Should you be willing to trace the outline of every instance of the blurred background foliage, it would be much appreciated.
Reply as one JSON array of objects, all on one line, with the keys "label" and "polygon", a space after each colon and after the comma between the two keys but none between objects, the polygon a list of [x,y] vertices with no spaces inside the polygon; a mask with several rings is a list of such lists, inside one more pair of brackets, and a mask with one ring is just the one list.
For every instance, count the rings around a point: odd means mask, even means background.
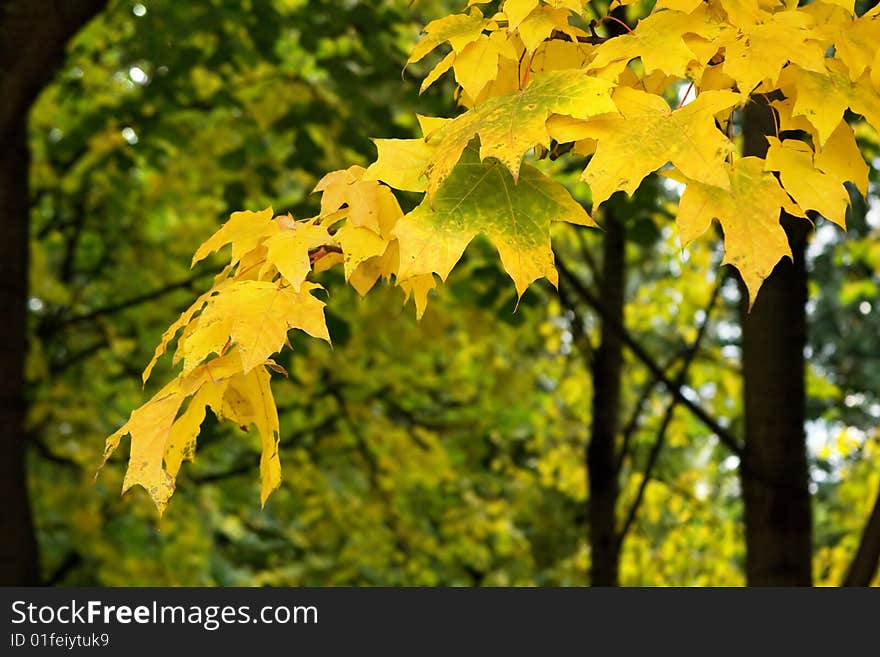
[{"label": "blurred background foliage", "polygon": [[[449,116],[455,112],[450,81],[417,96],[423,65],[400,71],[424,23],[460,7],[458,2],[257,0],[185,2],[116,0],[73,40],[63,70],[41,96],[31,115],[33,217],[29,362],[29,470],[45,582],[63,585],[584,585],[589,579],[584,451],[591,420],[590,352],[599,326],[593,311],[536,284],[518,304],[489,244],[477,242],[417,323],[396,289],[382,288],[362,302],[336,272],[325,272],[333,348],[297,336],[282,362],[291,375],[273,377],[282,425],[283,487],[260,510],[255,437],[213,423],[202,433],[196,463],[184,465],[173,502],[161,523],[140,489],[119,497],[124,461],[120,455],[94,480],[104,441],[170,372],[158,370],[144,392],[139,376],[163,330],[210,280],[212,263],[189,270],[190,254],[233,210],[273,208],[303,218],[317,209],[310,190],[325,171],[368,162],[376,154],[369,138],[414,136],[414,113]],[[837,585],[849,561],[880,480],[878,329],[879,212],[874,197],[855,201],[848,236],[820,221],[809,255],[812,274],[808,434],[815,519],[815,581]],[[677,407],[640,362],[628,359],[624,379],[620,522],[625,523],[667,413],[666,441],[623,542],[621,582],[630,585],[739,585],[745,578],[738,462],[687,410]],[[680,360],[708,314],[708,330],[688,371],[688,394],[735,434],[741,414],[736,284],[719,267],[719,245],[708,238],[682,251],[669,219],[676,191],[654,178],[632,200],[613,200],[627,224],[627,327],[659,363]],[[560,261],[593,286],[602,232],[560,228],[555,243]],[[575,172],[544,162],[586,202]],[[872,158],[878,154],[874,134],[859,135]]]}]

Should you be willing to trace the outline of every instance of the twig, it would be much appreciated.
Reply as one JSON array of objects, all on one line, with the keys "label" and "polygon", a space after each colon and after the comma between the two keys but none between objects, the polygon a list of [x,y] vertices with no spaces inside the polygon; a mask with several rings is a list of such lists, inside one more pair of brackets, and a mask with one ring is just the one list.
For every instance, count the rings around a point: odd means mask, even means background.
[{"label": "twig", "polygon": [[[643,476],[635,498],[627,514],[625,522],[618,536],[618,546],[622,545],[625,538],[635,520],[649,482],[665,441],[665,436],[674,414],[679,399],[674,397],[668,405],[655,440],[648,457]],[[705,310],[705,317],[698,330],[697,336],[686,354],[683,362],[675,380],[676,387],[681,388],[686,382],[689,369],[705,335],[710,319],[711,312],[717,300],[721,286],[720,282],[714,286],[712,294]]]},{"label": "twig", "polygon": [[742,456],[743,450],[736,438],[723,427],[701,407],[684,396],[680,386],[676,386],[654,359],[621,323],[612,321],[603,310],[597,299],[590,291],[565,265],[563,261],[557,259],[557,267],[560,273],[570,284],[580,298],[597,312],[614,330],[618,331],[624,343],[630,350],[668,390],[685,407],[711,431],[718,437],[721,443],[737,456]]}]

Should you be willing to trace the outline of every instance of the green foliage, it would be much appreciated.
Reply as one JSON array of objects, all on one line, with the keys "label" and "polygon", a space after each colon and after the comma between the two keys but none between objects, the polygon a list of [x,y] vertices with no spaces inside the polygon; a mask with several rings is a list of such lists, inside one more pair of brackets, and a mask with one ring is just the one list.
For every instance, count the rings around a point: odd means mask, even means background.
[{"label": "green foliage", "polygon": [[[326,316],[335,347],[304,340],[277,359],[290,378],[274,377],[285,479],[264,510],[259,510],[259,436],[217,424],[208,413],[195,462],[181,467],[177,497],[160,524],[142,492],[120,497],[125,459],[115,457],[92,483],[102,443],[145,398],[137,377],[170,319],[211,282],[213,261],[189,271],[190,252],[234,209],[268,207],[306,217],[320,210],[310,191],[326,171],[374,159],[370,135],[417,136],[413,113],[450,115],[451,84],[441,82],[416,101],[415,83],[400,81],[400,72],[421,25],[459,6],[377,1],[332,7],[316,2],[191,3],[149,2],[142,17],[119,1],[77,38],[61,76],[45,93],[32,115],[34,220],[31,317],[31,478],[47,574],[66,584],[586,584],[588,568],[583,451],[590,421],[589,353],[598,333],[595,315],[586,307],[562,305],[549,285],[533,285],[518,302],[487,240],[477,237],[418,323],[401,309],[401,291],[381,286],[364,304],[333,269],[315,278],[332,291]],[[817,512],[817,574],[821,583],[837,583],[857,540],[869,496],[877,488],[876,387],[868,351],[876,316],[876,229],[857,200],[848,222],[857,239],[834,241],[815,258],[811,441]],[[743,543],[736,463],[688,412],[678,407],[636,523],[625,543],[621,569],[623,584],[742,584]],[[719,273],[720,245],[710,237],[683,251],[669,224],[677,196],[669,182],[651,174],[630,200],[617,193],[608,202],[629,224],[627,327],[661,362],[672,363],[691,342]],[[734,294],[726,284],[707,339],[689,372],[692,393],[719,421],[736,429],[741,415]],[[636,360],[625,372],[623,416],[629,418],[649,390],[621,470],[623,515],[635,497],[646,459],[670,401]],[[554,226],[556,254],[587,282],[600,283],[590,265],[602,234]],[[572,162],[541,160],[535,166],[565,183],[582,205],[593,201]],[[480,94],[464,71],[467,57],[454,72],[459,83]],[[421,77],[433,62],[429,57],[407,68]],[[858,134],[866,152],[875,147],[872,130]],[[162,360],[153,377],[166,381],[173,370]],[[411,211],[417,200],[401,194],[402,209]]]}]

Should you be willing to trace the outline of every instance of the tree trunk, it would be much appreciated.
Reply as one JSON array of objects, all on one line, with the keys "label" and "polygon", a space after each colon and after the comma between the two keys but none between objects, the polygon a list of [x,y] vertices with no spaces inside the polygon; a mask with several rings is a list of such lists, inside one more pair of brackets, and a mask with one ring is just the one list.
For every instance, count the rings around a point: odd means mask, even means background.
[{"label": "tree trunk", "polygon": [[873,509],[867,521],[855,556],[848,570],[843,586],[869,587],[880,567],[880,490],[878,490]]},{"label": "tree trunk", "polygon": [[619,544],[616,525],[616,509],[619,493],[617,470],[616,435],[618,430],[621,380],[623,360],[623,341],[618,327],[624,325],[625,289],[625,229],[622,221],[617,217],[609,204],[605,206],[602,275],[599,301],[603,310],[600,343],[595,353],[592,369],[593,389],[591,438],[587,447],[586,459],[589,476],[589,520],[591,551],[591,582],[593,586],[617,586],[619,571]]},{"label": "tree trunk", "polygon": [[28,225],[26,219],[29,209],[27,177],[28,159],[26,127],[23,119],[3,133],[4,155],[0,164],[0,203],[4,216],[4,234],[0,244],[0,307],[4,308],[4,318],[0,325],[0,433],[5,444],[0,464],[0,494],[4,507],[0,522],[0,583],[7,585],[33,584],[38,582],[39,568],[36,543],[26,485],[24,426],[26,407],[24,395],[24,359],[26,351],[26,310],[28,259]]},{"label": "tree trunk", "polygon": [[[810,222],[783,214],[781,221],[792,247],[793,261],[782,260],[764,283],[751,312],[747,307],[747,295],[742,287],[744,300],[741,307],[745,421],[745,443],[740,473],[745,507],[746,573],[748,586],[807,586],[812,584],[812,525],[804,425],[806,412],[804,351],[807,335],[806,310],[807,276],[804,256]],[[773,121],[767,104],[751,101],[745,110],[744,151],[746,155],[765,156],[767,149],[766,134],[773,134]]]},{"label": "tree trunk", "polygon": [[0,4],[0,113],[0,143],[4,144],[0,162],[0,207],[2,211],[3,238],[0,242],[0,307],[5,311],[0,327],[0,438],[5,443],[0,461],[0,495],[4,508],[0,518],[0,585],[25,585],[39,583],[39,560],[26,483],[25,444],[25,422],[27,407],[24,390],[24,365],[27,348],[26,309],[28,294],[29,186],[29,154],[27,136],[27,115],[35,99],[63,61],[66,43],[73,34],[102,8],[107,0],[80,0],[73,2],[58,0],[7,0]]}]

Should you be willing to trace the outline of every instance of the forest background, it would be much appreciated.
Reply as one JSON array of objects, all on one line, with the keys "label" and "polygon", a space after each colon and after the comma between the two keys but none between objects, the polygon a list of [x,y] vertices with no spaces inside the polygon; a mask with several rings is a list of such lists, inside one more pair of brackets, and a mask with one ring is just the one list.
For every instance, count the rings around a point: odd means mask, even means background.
[{"label": "forest background", "polygon": [[[3,52],[4,207],[27,212],[24,228],[11,221],[0,267],[3,281],[27,271],[27,314],[8,311],[3,343],[4,400],[22,398],[28,407],[24,435],[4,416],[4,583],[85,585],[585,585],[594,582],[589,465],[591,439],[611,426],[615,482],[613,580],[624,585],[741,585],[747,583],[740,458],[725,441],[743,430],[740,295],[735,277],[720,264],[720,240],[704,239],[683,250],[671,221],[678,190],[654,175],[631,200],[617,194],[609,205],[619,227],[604,232],[563,226],[553,235],[561,287],[535,283],[519,302],[488,241],[475,242],[447,284],[435,291],[421,322],[396,288],[384,287],[364,303],[352,289],[336,284],[327,311],[333,346],[302,340],[280,360],[290,376],[273,381],[282,426],[283,487],[260,509],[258,437],[208,421],[195,463],[183,465],[174,500],[161,520],[141,489],[119,496],[125,462],[121,453],[94,480],[105,440],[145,398],[139,375],[165,328],[216,273],[219,259],[190,269],[191,254],[234,210],[266,208],[306,218],[320,202],[310,192],[325,172],[374,160],[372,137],[418,137],[414,114],[452,116],[454,80],[446,76],[420,96],[418,86],[437,58],[403,67],[423,25],[462,7],[456,2],[255,0],[243,3],[111,0],[75,3],[33,2],[34,16],[7,1]],[[805,420],[812,527],[812,581],[826,586],[843,583],[876,509],[880,477],[880,377],[876,166],[866,201],[853,191],[847,232],[819,221],[806,250],[809,284]],[[18,325],[29,340],[22,389],[13,389]],[[609,289],[618,291],[624,326],[615,328],[601,310]],[[620,394],[596,398],[610,357],[618,371]],[[874,131],[860,123],[856,136],[869,159],[878,156]],[[575,170],[556,171],[579,201],[588,199]],[[29,259],[16,250],[15,230],[27,230]],[[30,33],[15,28],[15,20],[35,22]],[[11,191],[16,180],[30,190],[24,197]]]}]

